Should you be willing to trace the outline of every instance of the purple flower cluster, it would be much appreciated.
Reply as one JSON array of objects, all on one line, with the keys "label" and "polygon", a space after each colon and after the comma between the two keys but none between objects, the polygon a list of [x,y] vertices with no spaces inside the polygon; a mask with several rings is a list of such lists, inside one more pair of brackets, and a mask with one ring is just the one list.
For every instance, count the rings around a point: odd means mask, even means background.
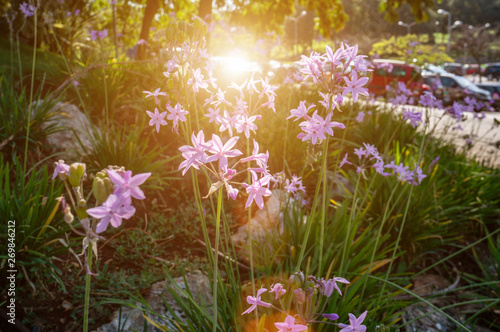
[{"label": "purple flower cluster", "polygon": [[364,56],[357,54],[358,50],[357,45],[351,47],[345,44],[341,44],[341,47],[334,52],[329,46],[326,46],[326,53],[322,55],[313,51],[309,57],[303,55],[300,61],[296,62],[301,66],[300,72],[305,76],[304,81],[310,79],[322,88],[324,92],[318,92],[322,98],[320,104],[324,107],[316,109],[310,117],[308,114],[309,110],[316,107],[315,105],[306,106],[305,101],[301,101],[299,107],[290,111],[291,115],[286,119],[296,118],[294,121],[298,119],[305,119],[299,125],[302,131],[297,137],[303,141],[310,141],[314,145],[321,142],[327,138],[326,134],[333,136],[333,128],[345,129],[345,125],[335,121],[331,121],[333,114],[333,109],[340,109],[344,99],[347,95],[351,94],[353,102],[356,102],[360,95],[368,96],[368,90],[365,86],[368,82],[368,77],[363,76],[366,72],[370,70]]},{"label": "purple flower cluster", "polygon": [[[274,294],[270,301],[277,301],[281,304],[277,307],[270,302],[263,301],[262,297],[268,290],[263,287],[257,291],[256,296],[247,295],[247,301],[251,306],[241,314],[244,315],[253,312],[258,306],[275,309],[286,316],[284,322],[279,322],[275,324],[279,331],[306,331],[310,323],[319,322],[318,318],[324,318],[334,321],[340,317],[334,313],[321,313],[327,305],[329,298],[335,290],[341,295],[343,295],[337,283],[350,284],[350,282],[344,278],[340,277],[336,277],[326,280],[310,276],[306,278],[302,272],[297,272],[292,275],[285,284],[281,283],[276,283],[271,286],[269,292]],[[353,314],[349,314],[350,325],[339,323],[338,325],[343,332],[361,331],[364,332],[367,328],[362,324],[367,314],[367,310],[357,318]],[[292,311],[297,314],[291,316],[288,312]],[[288,309],[285,304],[290,307]]]},{"label": "purple flower cluster", "polygon": [[[193,132],[191,139],[193,146],[185,145],[179,148],[185,160],[179,165],[179,169],[183,169],[183,176],[192,167],[196,169],[203,167],[216,178],[208,195],[214,191],[224,185],[228,195],[232,200],[236,199],[239,191],[233,185],[241,185],[249,195],[245,207],[248,208],[254,200],[258,207],[262,209],[264,204],[263,197],[270,196],[271,192],[269,188],[269,183],[273,178],[267,169],[268,153],[259,153],[259,148],[258,143],[254,141],[254,147],[252,155],[241,159],[231,166],[229,164],[229,158],[238,157],[244,153],[236,149],[232,149],[237,142],[239,138],[238,136],[232,137],[224,144],[218,135],[212,134],[212,140],[206,141],[204,132],[200,131],[196,136]],[[252,180],[251,184],[235,182],[233,177],[244,172],[249,170]],[[236,165],[247,163],[252,161],[256,162],[256,167],[252,167],[239,172],[235,170]],[[218,162],[217,167],[212,166],[214,162]]]},{"label": "purple flower cluster", "polygon": [[[258,128],[254,122],[261,119],[261,115],[255,114],[263,108],[272,109],[275,113],[275,90],[278,88],[269,84],[268,78],[255,80],[253,76],[249,79],[245,80],[243,84],[239,85],[233,83],[228,87],[237,91],[236,100],[232,103],[226,99],[225,92],[219,88],[217,92],[213,92],[210,97],[206,101],[205,105],[212,105],[208,109],[208,113],[204,116],[209,118],[209,122],[212,122],[219,126],[219,131],[223,132],[227,130],[230,136],[233,136],[233,130],[237,133],[244,133],[248,139],[250,136],[250,131],[255,132]],[[258,94],[257,101],[252,103],[252,109],[246,101],[248,95],[249,99],[253,94]]]},{"label": "purple flower cluster", "polygon": [[[390,176],[394,175],[400,181],[416,185],[420,184],[422,180],[426,175],[422,173],[422,169],[416,165],[413,170],[409,170],[409,166],[404,166],[402,162],[396,166],[393,160],[390,164],[385,164],[377,149],[372,145],[363,142],[364,147],[356,148],[355,147],[354,152],[358,157],[358,161],[356,165],[356,172],[364,175],[365,170],[372,167],[375,171],[383,176]],[[340,163],[339,168],[343,167],[346,164],[353,165],[353,162],[348,160],[348,153],[346,153],[343,159]],[[390,169],[394,172],[389,173],[384,170]]]},{"label": "purple flower cluster", "polygon": [[419,112],[413,109],[407,108],[405,108],[402,112],[403,117],[404,121],[409,120],[410,120],[410,123],[413,128],[417,127],[422,121],[422,112]]},{"label": "purple flower cluster", "polygon": [[395,105],[413,105],[415,104],[415,100],[414,100],[412,91],[406,86],[405,82],[398,81],[396,86],[394,88],[389,85],[386,86],[386,90],[390,92],[393,96],[388,99],[388,103],[389,102]]},{"label": "purple flower cluster", "polygon": [[21,2],[19,9],[23,14],[25,18],[27,18],[34,15],[35,11],[35,7],[32,5],[25,2],[23,2],[22,4]]},{"label": "purple flower cluster", "polygon": [[108,36],[108,30],[106,29],[104,29],[100,31],[96,30],[91,30],[89,31],[90,37],[92,41],[96,41],[98,39],[102,39]]}]

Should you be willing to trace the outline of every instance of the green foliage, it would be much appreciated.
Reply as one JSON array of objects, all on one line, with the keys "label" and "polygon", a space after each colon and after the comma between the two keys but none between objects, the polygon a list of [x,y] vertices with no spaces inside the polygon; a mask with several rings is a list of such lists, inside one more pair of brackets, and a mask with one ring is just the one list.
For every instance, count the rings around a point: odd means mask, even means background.
[{"label": "green foliage", "polygon": [[[432,0],[385,0],[380,2],[379,7],[379,12],[385,12],[385,18],[390,21],[394,23],[398,20],[398,10],[405,4],[410,5],[411,11],[417,22],[424,21],[428,19],[428,10],[435,7],[435,2]],[[439,4],[442,0],[438,0]]]},{"label": "green foliage", "polygon": [[[15,237],[16,253],[15,262],[18,267],[30,270],[31,279],[34,275],[39,277],[48,272],[54,279],[59,280],[60,271],[52,262],[54,256],[62,251],[66,251],[69,244],[64,238],[63,232],[68,228],[58,213],[59,202],[55,199],[62,195],[62,184],[51,180],[47,166],[32,169],[24,173],[22,164],[17,160],[11,164],[0,157],[0,213],[6,220],[0,224],[1,252],[1,259],[7,259],[7,245],[8,225],[7,220],[15,220]],[[30,278],[23,273],[24,277]]]},{"label": "green foliage", "polygon": [[122,166],[136,174],[150,172],[152,173],[151,181],[146,182],[146,186],[156,186],[164,183],[168,180],[177,179],[173,174],[177,174],[176,168],[167,166],[179,157],[175,156],[167,156],[170,146],[169,142],[159,142],[149,127],[145,128],[144,122],[138,125],[116,124],[108,124],[101,122],[90,135],[91,141],[91,146],[85,146],[82,143],[82,148],[85,152],[83,159],[87,161],[87,166],[89,171],[98,171],[103,169],[110,165]]},{"label": "green foliage", "polygon": [[[14,89],[14,84],[7,75],[0,75],[0,150],[4,156],[10,156],[12,160],[16,159],[23,154],[25,148],[28,119],[29,109],[30,111],[29,98],[25,89],[18,91]],[[34,95],[34,99],[39,101],[31,105],[30,133],[28,145],[28,150],[34,150],[42,147],[43,140],[49,135],[58,131],[63,130],[54,123],[54,115],[51,111],[57,100],[51,99],[40,100],[40,90]]]},{"label": "green foliage", "polygon": [[388,39],[383,39],[379,42],[373,44],[370,55],[376,54],[383,58],[389,58],[402,60],[408,63],[412,63],[418,65],[422,65],[426,63],[430,63],[438,65],[447,62],[453,62],[453,59],[447,55],[444,47],[435,45],[428,44],[429,41],[427,35],[407,35],[402,37],[391,37]]}]

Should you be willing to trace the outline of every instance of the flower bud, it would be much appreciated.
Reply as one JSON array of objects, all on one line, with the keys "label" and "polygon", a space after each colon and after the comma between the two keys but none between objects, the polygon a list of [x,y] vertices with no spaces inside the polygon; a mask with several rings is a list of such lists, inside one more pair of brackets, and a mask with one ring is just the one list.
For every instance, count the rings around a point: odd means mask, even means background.
[{"label": "flower bud", "polygon": [[69,175],[68,179],[70,183],[73,187],[79,187],[81,182],[84,177],[86,169],[86,165],[82,163],[72,163],[74,164],[70,165],[69,171]]},{"label": "flower bud", "polygon": [[196,30],[200,30],[205,25],[203,21],[200,17],[195,17],[197,16],[193,17],[193,23]]},{"label": "flower bud", "polygon": [[63,212],[64,214],[64,221],[68,223],[69,224],[71,224],[75,218],[71,213],[71,209],[68,204],[64,208]]},{"label": "flower bud", "polygon": [[108,196],[107,189],[106,191],[106,186],[103,179],[96,177],[93,182],[92,192],[96,200],[98,205],[100,205],[107,200]]},{"label": "flower bud", "polygon": [[179,21],[177,24],[177,28],[178,32],[183,32],[187,30],[187,23],[184,21]]},{"label": "flower bud", "polygon": [[76,209],[76,213],[79,219],[89,218],[88,217],[88,215],[86,211],[86,207],[84,206],[77,206]]},{"label": "flower bud", "polygon": [[166,37],[168,42],[171,43],[175,41],[175,32],[174,28],[170,27],[169,27],[166,32]]},{"label": "flower bud", "polygon": [[82,220],[89,217],[86,211],[87,209],[86,201],[82,199],[83,200],[80,200],[76,208],[76,213],[79,219]]},{"label": "flower bud", "polygon": [[289,281],[292,285],[292,287],[297,288],[301,287],[304,281],[304,276],[303,272],[296,272],[290,276]]},{"label": "flower bud", "polygon": [[182,44],[186,41],[187,37],[187,34],[183,31],[178,31],[176,35],[178,42]]},{"label": "flower bud", "polygon": [[300,288],[299,288],[295,290],[294,291],[294,292],[297,304],[301,304],[305,303],[306,295],[304,291]]},{"label": "flower bud", "polygon": [[103,180],[106,190],[107,195],[106,198],[113,193],[114,189],[113,188],[113,184],[109,178],[107,177],[103,179]]},{"label": "flower bud", "polygon": [[68,209],[64,211],[64,221],[69,224],[73,223],[74,217],[71,212],[70,209]]}]

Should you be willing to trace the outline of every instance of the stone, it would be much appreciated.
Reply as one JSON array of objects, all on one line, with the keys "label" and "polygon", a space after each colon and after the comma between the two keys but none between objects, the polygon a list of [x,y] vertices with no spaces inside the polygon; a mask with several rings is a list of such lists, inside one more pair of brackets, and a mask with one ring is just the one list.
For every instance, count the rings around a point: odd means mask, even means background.
[{"label": "stone", "polygon": [[[263,240],[265,236],[271,229],[275,229],[277,227],[281,233],[283,230],[283,221],[280,217],[281,208],[284,206],[284,193],[282,190],[274,189],[264,205],[264,209],[257,209],[252,217],[250,221],[250,225],[252,241],[256,241]],[[232,236],[233,242],[237,245],[245,244],[248,240],[248,223],[243,224],[245,225],[240,226]]]},{"label": "stone", "polygon": [[[42,124],[42,130],[53,124],[57,127],[63,127],[63,130],[54,133],[47,136],[46,143],[55,152],[62,152],[62,158],[76,158],[78,155],[83,153],[81,146],[78,141],[79,138],[83,146],[87,147],[91,146],[90,134],[94,128],[85,114],[76,106],[70,103],[58,102],[50,111],[53,115],[50,120]],[[36,112],[36,105],[43,101],[37,101],[32,111]]]},{"label": "stone", "polygon": [[[169,291],[167,287],[170,283],[169,279],[155,283],[151,287],[148,294],[144,297],[149,307],[157,315],[147,314],[148,318],[161,326],[165,326],[169,330],[173,330],[177,328],[172,321],[172,315],[164,305],[164,301],[168,303],[178,317],[184,321],[186,316]],[[144,319],[143,304],[136,302],[135,304],[136,308],[121,306],[121,314],[119,309],[115,311],[111,322],[100,327],[95,332],[111,332],[126,331],[143,331]],[[213,301],[209,278],[200,271],[196,270],[185,275],[188,286],[197,304],[206,303],[210,314],[210,309],[212,305]],[[181,290],[186,290],[186,285],[183,277],[179,277],[172,280],[178,285]],[[153,332],[162,331],[148,322],[147,332]]]}]

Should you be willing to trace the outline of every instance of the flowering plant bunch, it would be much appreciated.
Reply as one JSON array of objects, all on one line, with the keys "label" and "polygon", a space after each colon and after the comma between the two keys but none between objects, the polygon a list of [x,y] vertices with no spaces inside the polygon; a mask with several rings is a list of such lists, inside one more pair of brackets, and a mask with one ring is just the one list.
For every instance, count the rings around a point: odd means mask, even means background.
[{"label": "flowering plant bunch", "polygon": [[[93,180],[92,193],[96,201],[94,208],[88,208],[88,197],[83,190],[83,183],[87,177],[85,163],[74,163],[68,166],[62,159],[56,163],[52,179],[58,178],[63,181],[71,204],[67,203],[64,195],[60,199],[65,221],[75,234],[83,236],[83,250],[81,255],[85,256],[84,264],[87,272],[86,277],[85,308],[83,330],[87,332],[88,326],[89,303],[90,293],[90,276],[98,276],[91,271],[93,253],[98,260],[97,240],[105,238],[100,235],[108,228],[109,224],[116,228],[122,224],[123,219],[127,220],[135,214],[136,210],[132,203],[132,198],[142,200],[146,198],[143,191],[139,187],[150,177],[151,173],[138,174],[133,176],[131,171],[126,171],[123,167],[111,166],[97,173]],[[77,230],[73,225],[74,217],[71,207],[75,211],[84,232]]]},{"label": "flowering plant bunch", "polygon": [[333,137],[333,128],[345,129],[345,125],[335,121],[331,121],[335,107],[339,111],[345,96],[351,95],[353,102],[357,101],[360,95],[368,96],[368,90],[365,86],[368,82],[368,77],[364,76],[370,69],[368,64],[365,60],[365,56],[357,54],[358,50],[357,45],[351,47],[346,44],[341,44],[341,47],[334,52],[329,46],[326,46],[326,54],[320,54],[313,51],[309,57],[302,55],[302,59],[296,63],[302,67],[300,71],[304,76],[304,81],[310,79],[321,88],[322,92],[318,92],[322,98],[320,104],[324,107],[316,109],[312,115],[308,114],[310,110],[316,108],[314,104],[307,106],[305,101],[301,101],[299,107],[290,111],[290,115],[287,119],[295,118],[294,122],[299,119],[303,119],[299,126],[303,132],[296,136],[303,141],[310,141],[314,145],[327,138],[326,134]]},{"label": "flowering plant bunch", "polygon": [[[422,179],[426,177],[426,175],[422,173],[422,169],[417,165],[415,165],[414,169],[410,171],[408,166],[404,166],[403,163],[396,165],[394,161],[388,164],[385,164],[382,157],[375,146],[365,143],[363,143],[364,148],[362,147],[354,149],[354,154],[357,155],[358,159],[356,163],[356,172],[365,176],[366,169],[371,168],[375,169],[375,171],[385,177],[393,175],[400,181],[409,183],[413,185],[417,185],[421,183]],[[353,162],[348,161],[348,153],[346,153],[343,159],[339,164],[339,168],[341,168],[346,164],[353,165]],[[385,172],[385,169],[390,169],[394,171],[391,173]]]},{"label": "flowering plant bunch", "polygon": [[350,284],[350,282],[344,278],[340,277],[334,277],[327,280],[323,278],[319,279],[311,275],[306,278],[303,272],[297,272],[288,277],[290,278],[282,283],[276,283],[270,286],[269,293],[273,293],[269,302],[264,301],[262,297],[264,293],[268,292],[268,289],[261,287],[255,296],[248,295],[247,301],[251,306],[242,313],[242,315],[248,314],[252,312],[259,306],[265,308],[270,308],[278,311],[286,317],[283,322],[274,323],[279,332],[292,331],[306,331],[312,323],[320,323],[336,325],[344,332],[363,332],[367,329],[362,323],[366,317],[367,311],[363,312],[357,319],[353,314],[349,314],[350,324],[331,323],[340,317],[335,313],[324,313],[329,298],[336,290],[342,297],[342,292],[337,283]]}]

